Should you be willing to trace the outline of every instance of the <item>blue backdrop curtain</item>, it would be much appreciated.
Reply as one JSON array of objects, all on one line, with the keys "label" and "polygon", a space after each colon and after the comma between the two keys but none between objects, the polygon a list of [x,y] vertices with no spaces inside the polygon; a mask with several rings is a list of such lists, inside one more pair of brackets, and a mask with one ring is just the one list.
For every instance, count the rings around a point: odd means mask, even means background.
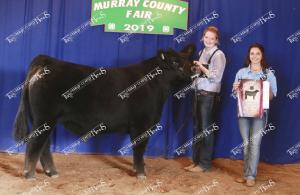
[{"label": "blue backdrop curtain", "polygon": [[[126,66],[154,56],[159,48],[173,48],[177,50],[181,50],[188,41],[197,44],[197,51],[204,47],[199,40],[202,34],[202,30],[208,25],[215,25],[220,29],[221,35],[220,47],[226,55],[227,63],[223,79],[221,105],[217,114],[217,124],[221,127],[217,133],[214,157],[231,157],[230,150],[242,142],[237,124],[236,109],[236,100],[230,96],[232,84],[236,73],[243,65],[248,46],[254,42],[263,43],[266,49],[267,60],[275,71],[278,84],[278,97],[271,102],[271,112],[269,121],[277,128],[263,137],[261,151],[261,161],[273,163],[289,163],[300,162],[300,154],[288,155],[287,150],[300,141],[300,126],[299,113],[300,99],[289,99],[286,94],[300,85],[300,72],[299,63],[300,43],[287,41],[287,37],[300,30],[300,2],[296,0],[242,0],[189,0],[189,27],[195,24],[208,14],[215,10],[219,14],[218,18],[206,25],[201,26],[198,31],[188,38],[186,42],[180,44],[173,40],[178,35],[185,31],[176,29],[174,36],[150,35],[135,35],[131,37],[130,41],[122,44],[118,39],[123,33],[105,33],[102,26],[90,27],[75,37],[72,42],[65,43],[62,38],[89,19],[91,10],[91,0],[0,0],[0,7],[0,136],[0,151],[4,151],[15,144],[12,135],[12,126],[20,100],[20,94],[15,98],[9,99],[4,95],[23,82],[31,60],[39,54],[46,54],[67,61],[99,67],[117,67]],[[173,97],[169,98],[165,105],[161,121],[163,130],[151,137],[147,148],[146,155],[153,156],[176,157],[174,150],[192,137],[191,104],[191,94],[180,101]],[[118,150],[130,141],[128,136],[115,134],[93,138],[89,142],[78,147],[77,153],[95,153],[119,155]],[[51,149],[58,152],[79,138],[70,133],[61,126],[57,126],[56,130],[53,134]],[[266,22],[250,33],[240,42],[236,43],[229,39],[269,11],[277,16]],[[51,16],[22,33],[15,42],[9,43],[6,38],[46,10]],[[191,148],[184,155],[191,156]],[[20,147],[18,151],[23,152],[25,147]],[[241,159],[242,154],[235,156]],[[186,121],[186,125],[181,125]]]}]

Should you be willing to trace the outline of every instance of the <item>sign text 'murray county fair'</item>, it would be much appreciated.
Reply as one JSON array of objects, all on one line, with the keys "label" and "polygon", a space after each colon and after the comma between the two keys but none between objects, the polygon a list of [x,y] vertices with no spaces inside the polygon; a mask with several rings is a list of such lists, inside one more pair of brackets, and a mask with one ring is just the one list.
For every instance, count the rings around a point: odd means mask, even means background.
[{"label": "sign text 'murray county fair'", "polygon": [[[111,8],[122,7],[137,7],[140,3],[141,0],[128,0],[126,3],[125,0],[120,0],[118,1],[105,1],[97,3],[94,4],[94,11]],[[143,7],[147,8],[148,7],[154,9],[158,9],[167,11],[178,12],[178,14],[182,14],[186,9],[186,8],[176,5],[163,2],[153,1],[148,0],[144,0],[143,3]]]},{"label": "sign text 'murray county fair'", "polygon": [[92,0],[92,18],[91,16],[92,25],[105,25],[105,31],[112,32],[129,32],[140,33],[163,34],[172,34],[174,28],[178,28],[186,30],[187,26],[188,7],[188,3],[183,1],[177,0],[166,0],[162,1],[154,0],[110,0],[112,1],[104,0]]}]

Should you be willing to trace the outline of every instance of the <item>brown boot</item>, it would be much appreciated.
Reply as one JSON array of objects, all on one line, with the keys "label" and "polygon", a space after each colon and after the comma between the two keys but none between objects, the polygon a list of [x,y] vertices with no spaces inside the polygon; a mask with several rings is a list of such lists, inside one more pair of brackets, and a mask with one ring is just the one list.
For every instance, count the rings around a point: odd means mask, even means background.
[{"label": "brown boot", "polygon": [[194,167],[188,170],[188,171],[193,172],[202,172],[206,171],[199,166],[194,166]]},{"label": "brown boot", "polygon": [[246,184],[248,187],[252,187],[255,186],[255,179],[247,179]]},{"label": "brown boot", "polygon": [[246,181],[246,179],[241,177],[238,178],[237,179],[236,177],[235,182],[240,183],[245,183]]},{"label": "brown boot", "polygon": [[192,164],[186,167],[184,167],[184,170],[188,170],[187,171],[195,167],[197,165],[194,164]]}]

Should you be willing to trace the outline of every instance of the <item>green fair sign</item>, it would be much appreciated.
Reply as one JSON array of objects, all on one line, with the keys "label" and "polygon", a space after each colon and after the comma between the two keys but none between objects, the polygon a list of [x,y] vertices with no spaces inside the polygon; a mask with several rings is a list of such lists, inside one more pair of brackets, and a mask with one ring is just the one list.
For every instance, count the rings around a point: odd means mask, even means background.
[{"label": "green fair sign", "polygon": [[175,28],[186,30],[187,29],[188,11],[188,2],[183,1],[179,0],[92,0],[91,24],[92,26],[99,25],[105,25],[105,31],[108,32],[143,33],[154,34],[161,34],[172,35]]}]

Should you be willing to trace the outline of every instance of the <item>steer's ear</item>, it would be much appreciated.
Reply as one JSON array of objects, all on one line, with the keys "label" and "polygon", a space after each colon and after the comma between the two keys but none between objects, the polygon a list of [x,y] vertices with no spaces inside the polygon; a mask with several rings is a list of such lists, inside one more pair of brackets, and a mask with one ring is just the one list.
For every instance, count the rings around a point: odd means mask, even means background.
[{"label": "steer's ear", "polygon": [[180,53],[180,56],[191,59],[193,56],[196,50],[196,48],[195,44],[189,44],[183,48]]},{"label": "steer's ear", "polygon": [[160,60],[165,61],[166,59],[166,57],[164,52],[161,48],[158,52],[157,56],[159,59]]}]

